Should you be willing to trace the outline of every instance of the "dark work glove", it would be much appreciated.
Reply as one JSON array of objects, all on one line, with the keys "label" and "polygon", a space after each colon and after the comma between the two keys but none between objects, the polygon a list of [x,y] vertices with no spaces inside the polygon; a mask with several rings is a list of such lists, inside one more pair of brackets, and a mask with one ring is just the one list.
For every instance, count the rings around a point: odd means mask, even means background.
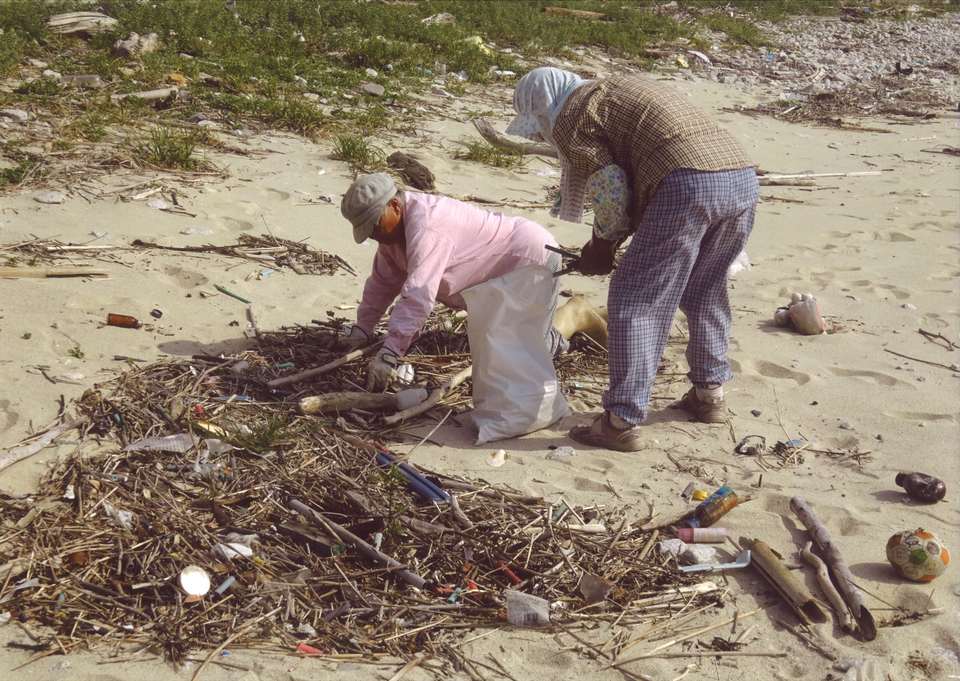
[{"label": "dark work glove", "polygon": [[615,243],[594,236],[582,247],[577,269],[585,275],[605,275],[610,273],[614,268]]}]

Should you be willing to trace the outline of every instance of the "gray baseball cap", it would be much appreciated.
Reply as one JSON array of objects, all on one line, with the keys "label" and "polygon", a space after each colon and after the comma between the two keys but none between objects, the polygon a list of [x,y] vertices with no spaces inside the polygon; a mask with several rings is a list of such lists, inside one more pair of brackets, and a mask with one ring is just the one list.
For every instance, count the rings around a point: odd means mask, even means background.
[{"label": "gray baseball cap", "polygon": [[341,214],[353,224],[353,233],[356,243],[361,243],[372,235],[376,225],[389,201],[399,192],[394,181],[387,173],[375,173],[358,177],[344,195],[341,204]]}]

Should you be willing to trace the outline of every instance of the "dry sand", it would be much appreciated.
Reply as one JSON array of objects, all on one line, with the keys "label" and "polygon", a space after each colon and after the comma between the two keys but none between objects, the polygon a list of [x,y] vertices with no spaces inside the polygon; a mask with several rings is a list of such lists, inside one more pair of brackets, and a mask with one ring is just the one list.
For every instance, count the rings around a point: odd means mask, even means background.
[{"label": "dry sand", "polygon": [[[947,114],[919,125],[899,126],[871,120],[892,134],[837,131],[719,112],[722,106],[753,103],[768,96],[699,80],[674,83],[728,127],[764,169],[780,172],[883,171],[877,176],[821,180],[816,188],[766,188],[748,248],[754,267],[731,283],[734,320],[731,354],[737,376],[727,389],[735,435],[760,434],[773,441],[804,435],[817,449],[872,452],[865,462],[808,452],[799,467],[763,471],[755,460],[734,455],[730,427],[692,424],[672,412],[656,411],[648,425],[650,448],[636,455],[579,449],[569,463],[545,460],[548,445],[571,444],[562,433],[588,416],[578,414],[555,428],[501,444],[510,453],[506,466],[490,469],[468,432],[446,425],[435,436],[445,447],[421,446],[413,458],[434,468],[510,483],[528,492],[585,503],[623,504],[669,516],[685,505],[678,494],[694,478],[704,489],[725,482],[756,497],[724,519],[735,536],[762,537],[793,563],[803,530],[788,509],[788,498],[799,493],[809,500],[840,545],[878,621],[894,616],[888,603],[916,609],[943,608],[942,614],[899,628],[883,628],[874,643],[860,643],[828,624],[821,631],[843,660],[875,660],[879,679],[959,678],[960,573],[955,565],[931,585],[911,585],[895,576],[884,558],[885,539],[894,532],[923,525],[956,549],[959,545],[958,372],[897,357],[886,349],[948,365],[960,362],[960,355],[923,340],[918,327],[959,339],[958,309],[960,180],[956,158],[921,151],[958,143],[958,116]],[[257,266],[216,256],[121,252],[108,280],[0,280],[0,446],[9,446],[54,419],[60,395],[70,400],[123,367],[114,354],[152,359],[234,349],[243,343],[243,304],[223,295],[205,299],[198,294],[219,283],[254,301],[262,328],[309,321],[339,304],[356,302],[375,248],[355,245],[336,205],[351,176],[344,164],[329,159],[329,147],[276,133],[247,141],[261,157],[211,156],[229,171],[229,179],[181,187],[179,198],[197,218],[166,214],[145,205],[71,197],[63,205],[40,205],[29,191],[0,201],[0,231],[4,244],[35,236],[82,243],[105,231],[100,241],[123,246],[136,237],[172,245],[232,242],[240,233],[263,233],[265,219],[276,236],[309,242],[344,257],[362,276],[302,277],[287,270],[257,281]],[[726,607],[693,620],[690,630],[769,605],[738,628],[756,624],[747,651],[785,652],[788,657],[656,658],[629,667],[655,680],[687,679],[853,679],[790,633],[794,617],[751,570],[729,575]],[[460,140],[472,136],[469,112],[492,109],[501,128],[509,116],[509,90],[504,87],[458,101],[442,100],[443,116],[427,114],[415,137],[395,136],[380,142],[382,148],[415,151],[435,171],[441,193],[542,202],[545,186],[558,182],[554,164],[532,157],[523,172],[501,171],[451,158]],[[575,652],[570,637],[516,630],[496,632],[466,646],[476,660],[493,653],[521,681],[557,678],[624,679]],[[7,676],[30,653],[0,647],[4,678],[97,680],[189,678],[197,664],[177,674],[158,659],[117,663],[131,652],[113,650],[44,659]],[[248,667],[249,671],[208,667],[205,679],[388,679],[401,665],[379,668],[233,651],[222,660]],[[806,338],[771,326],[773,311],[791,290],[813,292],[838,333]],[[897,471],[917,469],[942,477],[948,485],[948,501],[929,507],[909,503],[892,481]],[[0,489],[28,493],[51,460],[77,449],[66,441],[3,472]],[[585,242],[589,228],[552,221],[545,210],[508,209],[545,223],[565,245]],[[608,281],[570,276],[563,285],[602,304]],[[130,331],[101,324],[107,311],[134,314],[152,326]],[[19,627],[0,626],[0,641],[29,642]],[[300,205],[322,193],[336,197],[333,205]],[[103,180],[117,188],[141,179],[126,175]],[[75,382],[51,384],[36,368]],[[183,235],[190,228],[209,227],[210,236]],[[428,679],[423,670],[412,670],[406,681]],[[701,637],[727,636],[729,626]],[[667,455],[696,472],[681,472]],[[158,321],[148,317],[154,307],[165,313]]]}]

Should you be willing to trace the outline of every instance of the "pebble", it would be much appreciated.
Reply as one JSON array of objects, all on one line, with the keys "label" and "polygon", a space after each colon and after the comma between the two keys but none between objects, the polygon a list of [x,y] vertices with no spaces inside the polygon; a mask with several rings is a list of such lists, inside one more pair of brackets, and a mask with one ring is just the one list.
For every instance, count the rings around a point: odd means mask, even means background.
[{"label": "pebble", "polygon": [[375,69],[371,68],[366,68],[365,72],[368,77],[370,78],[374,78],[378,77],[378,73]]},{"label": "pebble", "polygon": [[917,310],[916,306],[910,303],[905,303],[900,306],[904,309],[911,310]]},{"label": "pebble", "polygon": [[26,122],[30,117],[29,113],[26,110],[9,108],[7,109],[0,109],[0,117],[8,118],[16,121],[20,123]]},{"label": "pebble", "polygon": [[839,428],[843,430],[854,430],[853,426],[847,421],[845,420],[841,420],[838,425]]},{"label": "pebble", "polygon": [[307,100],[316,102],[320,100],[320,95],[316,93],[311,92],[307,92],[302,95]]},{"label": "pebble", "polygon": [[576,455],[576,451],[573,447],[567,446],[561,446],[547,453],[546,459],[551,460],[566,460]]},{"label": "pebble", "polygon": [[385,89],[381,84],[366,82],[360,85],[360,90],[364,93],[371,96],[380,97],[385,94]]},{"label": "pebble", "polygon": [[33,197],[36,202],[47,204],[62,204],[65,200],[66,196],[62,192],[56,191],[43,191]]},{"label": "pebble", "polygon": [[33,59],[29,59],[28,64],[38,69],[44,69],[48,67],[48,63],[40,60]]},{"label": "pebble", "polygon": [[303,87],[308,86],[308,80],[298,75],[293,75],[293,81],[297,84]]},{"label": "pebble", "polygon": [[49,69],[45,69],[42,73],[42,77],[58,82],[62,81],[62,74],[56,71]]},{"label": "pebble", "polygon": [[758,409],[753,409],[752,408],[751,413],[754,417],[758,417],[762,415],[762,411]]}]

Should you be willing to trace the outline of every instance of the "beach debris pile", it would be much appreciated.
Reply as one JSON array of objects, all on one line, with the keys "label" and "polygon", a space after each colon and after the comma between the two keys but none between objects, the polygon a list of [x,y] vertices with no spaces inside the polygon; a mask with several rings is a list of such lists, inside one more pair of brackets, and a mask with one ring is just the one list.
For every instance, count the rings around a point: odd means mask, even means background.
[{"label": "beach debris pile", "polygon": [[[82,446],[48,473],[35,496],[0,500],[0,609],[33,627],[40,638],[35,658],[102,644],[146,646],[178,664],[198,650],[207,653],[205,665],[227,646],[255,646],[339,660],[368,661],[425,653],[434,658],[423,666],[440,677],[467,663],[455,643],[472,630],[506,625],[588,627],[603,622],[617,628],[667,622],[679,610],[720,602],[724,589],[681,572],[651,549],[658,533],[632,511],[542,499],[503,486],[434,473],[411,465],[345,417],[306,417],[297,411],[297,393],[277,394],[261,379],[281,360],[300,363],[307,343],[290,342],[308,333],[307,329],[265,341],[271,355],[257,348],[231,357],[203,356],[136,367],[86,391],[74,405]],[[355,362],[318,378],[321,385],[344,387],[358,368]],[[446,319],[440,318],[422,341],[442,346]],[[411,359],[422,373],[432,366],[424,357]]]},{"label": "beach debris pile", "polygon": [[[360,381],[364,353],[324,373],[274,389],[268,383],[292,370],[326,364],[343,355],[336,342],[344,322],[331,312],[326,320],[260,335],[255,348],[227,357],[202,355],[138,366],[86,391],[74,406],[83,447],[48,473],[36,496],[0,501],[4,530],[0,544],[0,609],[45,631],[37,657],[110,642],[144,644],[180,664],[193,652],[254,645],[340,660],[374,660],[425,652],[435,659],[424,667],[439,674],[464,663],[454,643],[471,630],[505,625],[586,627],[602,621],[621,629],[643,622],[665,624],[677,610],[721,601],[723,589],[677,571],[674,561],[651,550],[659,532],[644,525],[651,519],[628,510],[542,499],[502,486],[438,474],[413,466],[378,440],[400,441],[412,425],[434,422],[427,413],[388,426],[385,415],[361,409],[304,415],[299,406],[304,395],[344,392]],[[402,392],[448,385],[450,374],[470,365],[464,315],[444,309],[433,316],[407,357],[419,384]],[[584,382],[586,373],[605,373],[606,353],[584,338],[561,365],[568,382]],[[464,382],[434,405],[453,411],[470,402]]]}]

